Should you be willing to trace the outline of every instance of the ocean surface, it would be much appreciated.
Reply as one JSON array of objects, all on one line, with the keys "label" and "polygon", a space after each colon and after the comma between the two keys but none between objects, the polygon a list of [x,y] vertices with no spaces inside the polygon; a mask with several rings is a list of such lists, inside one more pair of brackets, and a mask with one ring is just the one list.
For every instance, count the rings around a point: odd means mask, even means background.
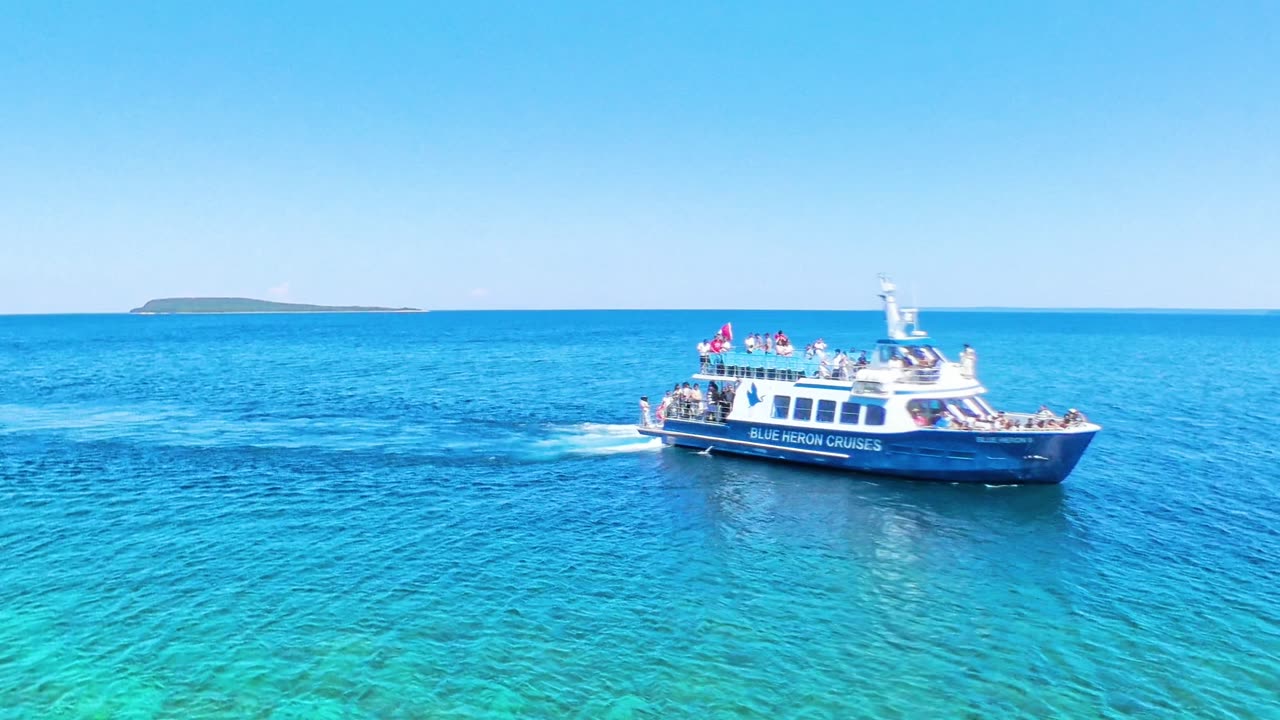
[{"label": "ocean surface", "polygon": [[972,342],[991,401],[1005,409],[1076,406],[1105,428],[1065,485],[1052,487],[971,487],[892,480],[662,448],[632,432],[639,394],[657,395],[694,369],[694,344],[731,319],[737,332],[786,330],[801,345],[821,334],[832,348],[867,348],[883,330],[879,312],[474,312],[408,315],[0,317],[0,718],[1280,718],[1280,316],[925,312],[923,323],[952,355]]}]

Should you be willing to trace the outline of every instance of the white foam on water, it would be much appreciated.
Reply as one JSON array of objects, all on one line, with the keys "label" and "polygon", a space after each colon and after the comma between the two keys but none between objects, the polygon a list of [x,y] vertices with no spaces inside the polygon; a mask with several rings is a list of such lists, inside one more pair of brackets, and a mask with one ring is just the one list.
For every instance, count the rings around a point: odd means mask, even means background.
[{"label": "white foam on water", "polygon": [[599,454],[601,455],[651,451],[660,449],[663,446],[661,440],[657,438],[642,438],[643,441],[613,446],[592,448],[579,451],[574,451],[574,454]]},{"label": "white foam on water", "polygon": [[542,454],[556,456],[608,455],[659,450],[663,445],[659,439],[640,435],[634,425],[594,423],[587,422],[552,429],[549,437],[537,440],[533,444]]},{"label": "white foam on water", "polygon": [[606,435],[616,437],[643,437],[638,434],[636,426],[629,424],[610,424],[585,422],[572,426],[575,430],[587,435]]}]

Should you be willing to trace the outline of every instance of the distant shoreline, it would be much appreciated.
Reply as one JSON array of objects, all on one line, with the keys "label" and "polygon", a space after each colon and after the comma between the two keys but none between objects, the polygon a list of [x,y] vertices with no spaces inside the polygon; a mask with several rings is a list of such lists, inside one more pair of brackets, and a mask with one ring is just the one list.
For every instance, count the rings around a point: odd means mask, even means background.
[{"label": "distant shoreline", "polygon": [[399,308],[355,305],[337,306],[280,302],[238,297],[181,297],[177,298],[163,298],[150,300],[142,306],[131,310],[129,314],[148,315],[175,314],[275,314],[306,313],[401,313],[424,312],[418,308],[404,307]]},{"label": "distant shoreline", "polygon": [[227,311],[148,311],[134,310],[124,313],[55,313],[59,314],[94,314],[113,315],[117,314],[154,316],[161,315],[293,315],[306,314],[310,315],[323,314],[423,314],[431,311],[423,309],[378,309],[374,310],[293,310]]}]

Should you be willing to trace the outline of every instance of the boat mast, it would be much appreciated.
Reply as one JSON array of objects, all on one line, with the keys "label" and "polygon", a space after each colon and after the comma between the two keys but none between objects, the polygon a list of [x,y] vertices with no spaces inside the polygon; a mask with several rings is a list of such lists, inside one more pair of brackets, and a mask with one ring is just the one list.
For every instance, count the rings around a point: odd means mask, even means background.
[{"label": "boat mast", "polygon": [[878,274],[881,290],[880,297],[884,303],[887,329],[887,337],[891,339],[905,339],[904,324],[900,313],[895,295],[896,287],[886,274]]},{"label": "boat mast", "polygon": [[896,287],[887,275],[882,273],[878,277],[881,287],[881,292],[879,296],[884,301],[888,339],[901,340],[926,337],[926,333],[920,330],[918,324],[918,308],[908,308],[900,309],[895,296]]}]

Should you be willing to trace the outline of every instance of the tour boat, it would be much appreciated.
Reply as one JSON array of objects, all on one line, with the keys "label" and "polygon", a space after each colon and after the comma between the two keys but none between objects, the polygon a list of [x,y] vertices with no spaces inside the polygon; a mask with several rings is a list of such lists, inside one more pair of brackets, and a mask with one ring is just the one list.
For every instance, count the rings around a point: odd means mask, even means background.
[{"label": "tour boat", "polygon": [[[770,351],[702,347],[694,381],[717,384],[717,397],[658,399],[656,420],[643,413],[638,431],[670,445],[712,452],[810,464],[869,474],[923,480],[996,484],[1061,483],[1073,469],[1100,428],[1073,409],[1060,418],[1042,407],[1039,413],[998,412],[982,396],[987,392],[976,376],[976,354],[966,346],[958,363],[948,360],[919,325],[919,309],[898,307],[893,283],[885,276],[879,277],[888,333],[863,362],[830,357],[821,347],[812,352],[797,350],[790,343]],[[721,330],[732,335],[730,324]]]}]

